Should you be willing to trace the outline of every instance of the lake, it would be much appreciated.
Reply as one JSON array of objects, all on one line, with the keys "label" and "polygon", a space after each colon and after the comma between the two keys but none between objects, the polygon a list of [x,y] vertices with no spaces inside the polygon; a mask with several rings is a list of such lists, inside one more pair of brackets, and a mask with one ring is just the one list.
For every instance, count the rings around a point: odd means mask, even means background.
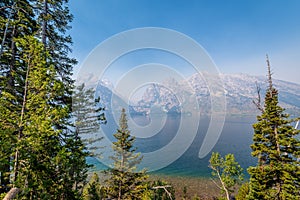
[{"label": "lake", "polygon": [[[252,125],[256,120],[256,116],[236,115],[226,115],[224,125],[221,134],[212,150],[208,155],[201,159],[198,157],[199,151],[211,121],[209,116],[201,114],[200,119],[196,119],[192,116],[184,116],[178,115],[155,116],[155,115],[150,116],[136,115],[130,117],[129,128],[136,137],[135,146],[137,147],[137,151],[142,153],[147,160],[147,153],[158,151],[151,159],[149,164],[143,164],[142,168],[152,168],[152,163],[165,165],[167,160],[175,154],[176,159],[166,166],[158,170],[154,171],[151,173],[178,176],[209,177],[212,171],[208,168],[211,152],[219,152],[223,155],[229,153],[233,153],[236,159],[245,170],[251,165],[256,165],[256,159],[251,156],[251,150],[250,145],[252,141],[253,132]],[[186,151],[182,152],[177,152],[177,150],[186,145],[186,141],[183,139],[175,144],[171,144],[178,133],[178,129],[183,125],[184,134],[188,135],[191,134],[190,129],[192,129],[191,125],[180,124],[181,119],[187,122],[195,123],[199,122],[198,129],[189,144]],[[100,170],[107,167],[102,163],[107,164],[111,154],[108,150],[112,144],[108,143],[105,145],[97,144],[106,148],[101,150],[104,158],[98,160],[94,158],[87,158],[88,163],[96,165],[94,170]],[[108,141],[114,141],[113,133],[115,133],[117,128],[117,124],[111,114],[108,113],[106,116],[108,120],[107,124],[101,127],[101,132]],[[169,144],[174,146],[169,152],[160,154],[159,151]],[[135,133],[136,129],[142,131],[147,132],[143,134]],[[132,123],[136,123],[137,128],[130,128]]]}]

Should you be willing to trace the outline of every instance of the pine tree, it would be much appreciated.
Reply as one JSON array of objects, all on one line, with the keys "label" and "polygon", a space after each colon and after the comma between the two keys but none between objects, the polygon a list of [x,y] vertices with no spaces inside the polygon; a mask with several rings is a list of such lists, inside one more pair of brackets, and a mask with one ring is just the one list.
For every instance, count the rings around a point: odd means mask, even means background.
[{"label": "pine tree", "polygon": [[94,173],[91,178],[88,184],[85,186],[83,194],[83,199],[86,200],[97,200],[105,198],[106,194],[106,188],[105,188],[100,184],[100,180],[98,174]]},{"label": "pine tree", "polygon": [[209,167],[213,170],[212,175],[218,178],[221,184],[216,184],[218,183],[214,182],[221,190],[226,195],[226,199],[229,200],[231,199],[231,193],[233,192],[233,188],[238,182],[243,180],[243,176],[242,172],[243,170],[237,162],[236,162],[233,154],[227,154],[224,159],[219,153],[217,153],[213,152],[209,162],[211,162],[210,163]]},{"label": "pine tree", "polygon": [[[75,129],[76,135],[81,137],[83,142],[88,146],[90,151],[96,151],[99,147],[92,144],[99,142],[102,138],[97,135],[96,133],[100,127],[101,124],[106,124],[106,120],[104,112],[105,108],[100,105],[100,97],[96,98],[94,96],[95,92],[92,88],[86,89],[84,83],[75,88],[72,99],[72,105],[73,115],[75,122]],[[92,156],[98,156],[98,153],[90,152]]]},{"label": "pine tree", "polygon": [[72,102],[72,116],[74,119],[74,130],[70,131],[67,136],[65,140],[66,142],[66,146],[68,146],[72,155],[70,158],[73,168],[71,171],[70,177],[74,177],[74,184],[75,190],[82,194],[83,185],[87,177],[87,169],[92,166],[86,163],[86,156],[93,156],[97,155],[91,151],[101,147],[96,146],[96,145],[89,148],[86,148],[90,145],[92,145],[100,141],[103,138],[96,135],[97,132],[100,127],[100,124],[105,124],[106,120],[103,107],[98,106],[100,98],[94,99],[94,93],[95,93],[93,89],[85,89],[85,85],[83,84],[76,87],[73,94]]},{"label": "pine tree", "polygon": [[11,1],[6,0],[0,2],[0,31],[1,35],[0,40],[1,45],[0,50],[0,92],[2,104],[4,106],[1,111],[0,121],[0,154],[1,160],[0,165],[1,179],[1,186],[4,191],[8,190],[11,185],[10,180],[10,172],[12,160],[11,154],[13,153],[15,146],[15,140],[18,130],[18,122],[16,121],[17,117],[13,112],[20,112],[22,105],[24,89],[24,78],[26,69],[23,65],[20,59],[21,53],[15,44],[17,40],[26,36],[33,34],[37,29],[32,8],[27,0]]},{"label": "pine tree", "polygon": [[136,149],[133,145],[135,137],[131,136],[128,129],[126,113],[123,107],[119,123],[119,127],[117,131],[114,135],[116,139],[112,146],[114,154],[111,158],[114,162],[113,166],[108,172],[110,178],[106,181],[108,185],[108,193],[111,198],[115,198],[119,200],[124,199],[141,199],[142,194],[146,187],[145,182],[144,182],[147,177],[144,171],[137,171],[137,165],[141,162],[142,158],[139,153],[136,153]]},{"label": "pine tree", "polygon": [[67,7],[67,0],[56,0],[52,1],[46,0],[23,0],[13,1],[5,0],[0,2],[0,29],[1,35],[0,68],[0,146],[0,177],[1,185],[0,192],[5,192],[13,186],[22,188],[20,198],[75,199],[80,197],[74,189],[82,183],[86,174],[87,166],[85,162],[85,146],[80,139],[73,140],[75,136],[71,119],[71,94],[73,88],[72,71],[72,65],[77,62],[68,56],[70,51],[71,37],[64,33],[71,27],[67,24],[73,19]]},{"label": "pine tree", "polygon": [[85,162],[85,158],[88,154],[85,149],[85,145],[79,136],[77,130],[73,131],[73,125],[70,123],[71,115],[73,84],[74,82],[71,77],[73,65],[78,62],[74,59],[69,57],[69,53],[71,52],[72,38],[65,33],[72,27],[69,24],[73,18],[72,14],[70,14],[68,6],[68,0],[36,0],[31,2],[34,9],[39,29],[36,35],[42,42],[45,50],[50,53],[47,63],[54,66],[56,73],[56,79],[62,83],[62,91],[61,95],[57,95],[55,99],[55,104],[59,106],[62,105],[69,108],[69,116],[62,120],[59,124],[55,124],[56,129],[61,130],[61,142],[65,147],[65,153],[73,156],[66,156],[64,162],[65,166],[60,170],[65,171],[65,176],[60,178],[66,182],[64,182],[66,188],[70,187],[70,182],[73,182],[75,188],[81,190],[83,186],[79,183],[85,180],[88,165]]},{"label": "pine tree", "polygon": [[254,131],[252,149],[252,156],[259,158],[257,166],[249,167],[248,171],[250,175],[250,192],[246,199],[268,199],[272,200],[291,199],[300,199],[300,164],[299,160],[300,152],[300,141],[295,137],[300,133],[290,124],[295,120],[289,119],[289,115],[284,113],[284,109],[278,105],[278,92],[274,87],[272,81],[270,65],[268,58],[267,57],[268,75],[268,80],[269,86],[266,92],[264,106],[259,108],[261,108],[262,114],[257,117],[257,123],[253,124]]},{"label": "pine tree", "polygon": [[34,0],[32,4],[37,17],[37,21],[39,25],[39,30],[37,33],[37,35],[41,40],[44,45],[44,47],[50,54],[49,62],[54,65],[57,75],[64,84],[65,95],[56,99],[61,101],[61,103],[67,104],[71,104],[71,98],[73,81],[71,77],[72,73],[73,66],[77,63],[76,59],[68,57],[71,50],[70,45],[72,45],[72,40],[71,36],[65,33],[71,28],[70,23],[73,19],[73,15],[69,11],[68,4],[68,0]]},{"label": "pine tree", "polygon": [[36,39],[32,37],[25,37],[25,38],[17,40],[17,44],[23,53],[22,59],[27,69],[25,78],[23,99],[21,112],[18,118],[18,129],[16,145],[14,152],[14,164],[13,171],[14,181],[13,183],[15,187],[20,188],[22,192],[21,196],[31,199],[59,197],[61,192],[58,186],[55,178],[59,172],[57,170],[58,165],[57,161],[63,148],[61,146],[59,137],[60,131],[53,128],[53,124],[60,123],[68,114],[68,108],[61,106],[57,106],[51,102],[55,101],[56,95],[60,95],[60,89],[63,84],[55,79],[55,71],[53,66],[45,67],[47,60],[47,54],[43,49],[42,44]]},{"label": "pine tree", "polygon": [[247,195],[249,194],[249,184],[250,183],[246,182],[242,184],[238,190],[238,192],[236,196],[235,195],[236,200],[245,200]]}]

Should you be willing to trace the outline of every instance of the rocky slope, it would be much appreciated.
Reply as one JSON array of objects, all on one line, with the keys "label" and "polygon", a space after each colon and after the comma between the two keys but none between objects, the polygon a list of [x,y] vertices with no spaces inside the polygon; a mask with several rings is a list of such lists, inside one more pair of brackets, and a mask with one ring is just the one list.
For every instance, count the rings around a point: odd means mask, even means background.
[{"label": "rocky slope", "polygon": [[[164,112],[180,113],[183,105],[190,103],[191,98],[196,98],[199,104],[200,111],[203,113],[209,113],[211,108],[211,97],[209,88],[203,76],[196,74],[182,82],[178,82],[172,79],[168,80],[163,84],[152,84],[147,87],[141,98],[130,104],[130,112],[137,114],[148,114],[151,112],[151,108],[156,107],[160,108]],[[223,84],[226,98],[227,113],[240,114],[250,114],[257,113],[257,110],[253,102],[257,97],[257,86],[261,88],[261,95],[263,99],[265,91],[268,85],[265,77],[261,76],[253,76],[245,74],[220,74],[220,80],[216,80],[216,84]],[[299,115],[300,111],[300,85],[293,83],[274,79],[273,84],[279,91],[279,102],[290,114]],[[106,107],[111,109],[111,100],[113,92],[113,87],[107,80],[101,82],[97,87],[97,93],[101,98]],[[122,100],[115,95],[114,101],[121,102]],[[116,102],[114,105],[119,105]]]}]

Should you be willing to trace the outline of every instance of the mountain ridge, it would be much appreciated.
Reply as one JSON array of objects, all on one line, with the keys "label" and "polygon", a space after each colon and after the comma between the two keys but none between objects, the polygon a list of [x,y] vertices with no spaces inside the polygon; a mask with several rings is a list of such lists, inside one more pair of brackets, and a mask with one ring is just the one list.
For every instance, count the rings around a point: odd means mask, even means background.
[{"label": "mountain ridge", "polygon": [[[209,114],[211,109],[211,98],[210,91],[206,83],[205,74],[194,74],[184,81],[178,82],[173,79],[166,80],[164,84],[157,84],[153,83],[148,86],[139,100],[130,103],[129,108],[130,113],[135,114],[142,114],[146,115],[151,113],[151,109],[154,107],[160,108],[162,112],[173,113],[181,113],[183,105],[190,103],[191,98],[196,98],[199,105],[200,112]],[[265,91],[268,87],[267,78],[263,76],[255,76],[242,73],[237,74],[219,74],[220,79],[216,79],[215,85],[223,83],[226,100],[227,113],[236,114],[257,114],[258,112],[253,102],[257,97],[257,85],[261,90],[261,99],[264,99]],[[287,113],[294,115],[299,115],[300,111],[300,84],[290,82],[276,79],[273,79],[273,85],[279,92],[279,101],[281,106],[285,108]],[[103,81],[100,81],[96,89],[96,96],[100,96],[105,107],[111,109],[112,109],[112,97],[119,100],[115,100],[115,105],[118,105],[117,101],[123,101],[120,97],[113,92],[113,85],[107,80]],[[121,103],[124,105],[125,101]]]}]

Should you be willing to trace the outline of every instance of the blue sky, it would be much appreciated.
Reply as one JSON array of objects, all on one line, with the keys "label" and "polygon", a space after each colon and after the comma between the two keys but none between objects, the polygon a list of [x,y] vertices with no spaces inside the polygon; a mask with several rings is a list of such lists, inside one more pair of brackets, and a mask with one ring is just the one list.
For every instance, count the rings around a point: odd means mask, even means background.
[{"label": "blue sky", "polygon": [[175,30],[187,35],[197,41],[208,53],[214,61],[221,73],[246,73],[256,75],[265,75],[266,71],[265,65],[265,56],[267,52],[269,55],[275,78],[300,83],[300,1],[296,0],[188,0],[176,1],[178,0],[71,0],[69,4],[71,12],[74,16],[70,33],[74,42],[72,55],[78,59],[79,63],[75,71],[77,70],[91,51],[100,43],[106,39],[120,32],[135,28],[148,27],[161,27]]}]

